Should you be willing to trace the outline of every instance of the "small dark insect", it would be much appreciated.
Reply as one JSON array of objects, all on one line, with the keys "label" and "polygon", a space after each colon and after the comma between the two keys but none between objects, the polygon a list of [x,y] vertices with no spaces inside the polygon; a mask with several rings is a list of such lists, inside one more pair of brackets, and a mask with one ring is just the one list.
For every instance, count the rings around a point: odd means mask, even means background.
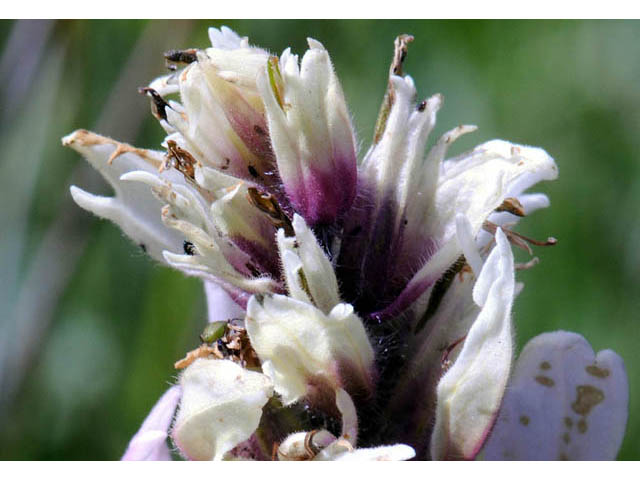
[{"label": "small dark insect", "polygon": [[139,247],[142,251],[143,253],[147,253],[147,248],[145,244],[140,242]]},{"label": "small dark insect", "polygon": [[152,112],[155,117],[159,120],[167,120],[166,109],[168,107],[170,108],[168,104],[157,91],[151,88],[147,87],[141,87],[138,89],[138,93],[147,95],[151,98],[152,102]]},{"label": "small dark insect", "polygon": [[193,243],[186,240],[183,243],[183,249],[186,255],[192,255],[190,256],[196,255],[196,248]]}]

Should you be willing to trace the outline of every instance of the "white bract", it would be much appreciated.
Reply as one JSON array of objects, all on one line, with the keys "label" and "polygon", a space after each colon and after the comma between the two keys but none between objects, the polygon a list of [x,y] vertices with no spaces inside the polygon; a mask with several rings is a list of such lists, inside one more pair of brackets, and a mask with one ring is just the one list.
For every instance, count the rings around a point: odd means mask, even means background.
[{"label": "white bract", "polygon": [[[266,71],[262,70],[258,76],[258,87],[265,104],[269,130],[279,172],[287,193],[295,209],[312,225],[334,221],[353,201],[356,191],[356,142],[343,93],[330,61],[328,53],[320,42],[308,38],[309,48],[299,65],[297,54],[293,55],[288,48],[283,53],[279,62],[270,62]],[[332,182],[332,178],[341,178],[341,183]]]},{"label": "white bract", "polygon": [[231,361],[199,359],[185,370],[181,378],[182,398],[175,422],[173,437],[178,447],[189,459],[202,460],[220,459],[238,444],[251,436],[258,426],[263,407],[271,396],[274,389],[269,379],[264,375],[244,369]]},{"label": "white bract", "polygon": [[283,265],[287,288],[291,297],[315,305],[327,315],[340,301],[337,279],[329,260],[318,243],[312,231],[300,216],[295,215],[292,223],[295,235],[294,237],[286,237],[284,230],[279,230],[277,236],[279,252]]},{"label": "white bract", "polygon": [[280,295],[261,297],[252,297],[247,308],[246,325],[252,344],[262,363],[263,371],[272,379],[276,391],[280,394],[285,405],[293,403],[306,395],[312,386],[319,387],[316,382],[326,382],[330,388],[346,387],[349,381],[356,387],[371,389],[374,353],[360,319],[355,314],[351,305],[338,303],[327,315],[310,304]]},{"label": "white bract", "polygon": [[474,458],[492,426],[500,406],[510,372],[512,353],[511,309],[515,286],[513,256],[507,239],[499,229],[496,235],[497,246],[493,249],[481,271],[473,291],[473,300],[481,309],[466,336],[463,347],[455,363],[441,379],[437,388],[437,401],[436,422],[431,442],[432,457],[436,459],[457,458]]},{"label": "white bract", "polygon": [[[499,140],[488,141],[454,158],[446,158],[448,148],[459,136],[475,131],[473,126],[459,125],[434,141],[430,136],[444,97],[417,98],[414,81],[401,70],[411,36],[397,38],[387,89],[371,146],[358,166],[355,135],[342,89],[326,49],[312,38],[301,60],[287,48],[278,59],[226,27],[208,30],[212,47],[168,52],[173,71],[140,90],[151,98],[153,114],[167,133],[162,151],[142,150],[80,129],[62,140],[85,157],[114,188],[114,197],[98,197],[73,186],[71,192],[78,205],[115,223],[157,261],[204,280],[210,324],[176,368],[183,368],[178,381],[161,399],[130,444],[124,459],[168,459],[167,431],[181,455],[189,459],[340,460],[473,459],[479,456],[492,459],[614,459],[622,439],[627,416],[628,386],[621,359],[608,350],[595,356],[582,336],[561,332],[535,338],[524,349],[511,378],[514,344],[511,311],[521,284],[516,283],[512,244],[531,252],[531,245],[553,245],[556,240],[534,241],[511,230],[520,218],[550,205],[546,195],[526,191],[536,183],[557,178],[556,162],[543,150]],[[534,258],[520,267],[532,267],[538,260]]]}]

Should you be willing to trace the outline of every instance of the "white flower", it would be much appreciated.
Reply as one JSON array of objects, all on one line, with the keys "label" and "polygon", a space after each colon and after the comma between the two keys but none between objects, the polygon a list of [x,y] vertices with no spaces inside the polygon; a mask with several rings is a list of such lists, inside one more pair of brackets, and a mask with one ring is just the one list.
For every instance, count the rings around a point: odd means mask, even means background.
[{"label": "white flower", "polygon": [[[115,197],[98,197],[71,186],[72,195],[80,206],[116,223],[155,260],[205,280],[210,323],[201,336],[201,344],[175,365],[183,370],[179,386],[166,393],[132,441],[124,459],[168,458],[167,430],[181,454],[190,459],[370,460],[508,458],[614,458],[625,430],[628,390],[622,361],[610,351],[595,357],[582,337],[562,332],[539,337],[528,344],[512,372],[514,344],[511,309],[522,285],[515,282],[515,269],[535,264],[515,265],[510,243],[531,252],[531,245],[553,245],[554,239],[538,242],[515,233],[511,228],[522,217],[550,204],[546,195],[525,192],[537,182],[558,177],[555,162],[544,150],[493,139],[453,159],[444,159],[451,143],[476,127],[458,126],[427,147],[443,98],[439,94],[420,102],[412,79],[401,72],[411,36],[399,36],[373,142],[359,167],[356,161],[356,141],[342,90],[324,46],[312,39],[301,61],[288,49],[277,59],[225,27],[209,31],[212,48],[169,52],[166,59],[179,63],[174,71],[141,90],[151,97],[153,113],[167,133],[163,152],[138,149],[80,129],[62,140],[78,151],[114,186]],[[178,397],[181,404],[170,428]],[[166,98],[179,92],[180,102]]]},{"label": "white flower", "polygon": [[295,236],[287,237],[283,229],[277,232],[277,241],[284,272],[287,289],[291,298],[313,304],[326,314],[341,302],[337,280],[331,263],[321,248],[312,231],[300,216],[295,213],[292,225]]}]

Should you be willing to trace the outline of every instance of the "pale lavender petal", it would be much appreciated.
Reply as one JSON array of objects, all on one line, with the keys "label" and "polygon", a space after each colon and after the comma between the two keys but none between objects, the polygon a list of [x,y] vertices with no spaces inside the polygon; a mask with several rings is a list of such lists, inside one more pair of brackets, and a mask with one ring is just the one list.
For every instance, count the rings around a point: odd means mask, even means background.
[{"label": "pale lavender petal", "polygon": [[208,322],[219,321],[225,321],[232,318],[240,318],[244,317],[244,311],[221,286],[209,281],[204,281],[205,294],[207,299],[208,317]]},{"label": "pale lavender petal", "polygon": [[342,433],[341,438],[347,440],[351,445],[355,447],[357,443],[358,425],[358,420],[355,406],[351,398],[347,392],[341,388],[336,391],[336,404],[342,416]]},{"label": "pale lavender petal", "polygon": [[628,415],[628,382],[623,361],[619,356],[610,350],[601,351],[596,355],[587,341],[580,335],[569,332],[558,331],[537,336],[526,345],[517,361],[513,377],[509,384],[497,422],[484,450],[484,458],[488,460],[611,460],[615,459],[623,439]]},{"label": "pale lavender petal", "polygon": [[160,460],[171,460],[170,452],[166,441],[173,416],[181,396],[181,388],[178,386],[174,386],[166,391],[153,408],[143,423],[141,427],[131,440],[127,449],[122,458],[123,461]]}]

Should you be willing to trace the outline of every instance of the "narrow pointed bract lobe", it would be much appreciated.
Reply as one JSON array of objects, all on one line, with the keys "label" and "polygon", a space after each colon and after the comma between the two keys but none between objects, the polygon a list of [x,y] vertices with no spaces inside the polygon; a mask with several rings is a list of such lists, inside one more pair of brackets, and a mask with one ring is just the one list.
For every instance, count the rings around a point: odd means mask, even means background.
[{"label": "narrow pointed bract lobe", "polygon": [[458,358],[440,381],[437,388],[437,405],[436,422],[431,442],[431,454],[434,459],[472,459],[479,451],[495,420],[509,376],[512,354],[511,309],[515,287],[513,257],[508,241],[502,231],[498,230],[495,237],[497,245],[487,259],[479,275],[473,291],[473,301],[482,308],[466,336]]},{"label": "narrow pointed bract lobe", "polygon": [[357,175],[355,138],[343,93],[326,50],[319,42],[309,39],[309,49],[304,55],[301,61],[287,49],[279,60],[272,57],[258,77],[258,87],[264,101],[270,136],[284,188],[295,209],[311,226],[331,224],[342,217],[348,211],[355,196]]},{"label": "narrow pointed bract lobe", "polygon": [[411,35],[398,36],[372,144],[358,166],[355,134],[344,95],[328,52],[318,40],[308,39],[309,48],[300,59],[288,48],[276,57],[225,27],[209,29],[210,48],[174,49],[163,54],[170,72],[138,90],[150,98],[152,113],[167,134],[158,151],[141,149],[80,129],[62,140],[85,157],[113,187],[114,197],[98,197],[73,186],[70,193],[80,206],[117,224],[152,259],[204,280],[209,324],[180,357],[166,360],[178,370],[179,383],[162,397],[129,445],[124,459],[169,459],[168,435],[182,457],[199,460],[376,460],[506,458],[614,458],[626,424],[627,384],[621,360],[610,351],[573,358],[562,345],[583,345],[566,331],[540,338],[524,351],[508,386],[513,356],[511,305],[522,285],[515,282],[515,270],[534,267],[538,256],[514,266],[511,244],[528,251],[555,244],[555,239],[539,242],[513,231],[515,223],[550,203],[546,195],[526,192],[539,181],[557,178],[556,162],[543,150],[499,140],[488,141],[452,159],[445,158],[453,141],[477,128],[462,124],[433,139],[437,113],[444,105],[442,94],[419,98],[414,80],[403,72]]}]

